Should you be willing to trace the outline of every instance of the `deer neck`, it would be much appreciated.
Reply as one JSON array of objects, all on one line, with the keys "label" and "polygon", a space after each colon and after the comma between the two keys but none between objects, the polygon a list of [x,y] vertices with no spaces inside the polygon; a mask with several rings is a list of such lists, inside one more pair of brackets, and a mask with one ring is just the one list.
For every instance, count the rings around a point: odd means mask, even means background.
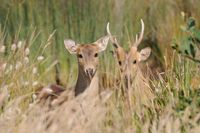
[{"label": "deer neck", "polygon": [[144,77],[142,72],[140,68],[137,68],[137,72],[134,79],[134,83],[138,85],[143,85],[144,82],[147,82],[147,79]]},{"label": "deer neck", "polygon": [[79,65],[78,68],[78,77],[75,88],[75,96],[80,95],[78,94],[83,93],[88,87],[88,89],[91,88],[92,85],[96,85],[94,86],[98,87],[98,80],[97,71],[95,74],[93,78],[91,79],[86,75],[82,67]]},{"label": "deer neck", "polygon": [[152,92],[150,84],[148,75],[143,75],[143,74],[140,68],[138,68],[138,70],[132,85],[133,86],[131,87],[135,89],[133,90],[135,94],[137,100],[139,100],[138,103],[141,102],[143,103],[141,104],[150,105],[151,100],[155,99],[154,98],[154,94]]},{"label": "deer neck", "polygon": [[140,86],[142,85],[143,86],[145,81],[145,83],[148,82],[147,78],[143,76],[143,74],[140,68],[139,67],[135,68],[138,70],[134,71],[137,73],[134,73],[136,74],[132,73],[135,74],[127,78],[124,78],[125,88],[129,89],[133,87],[134,88],[137,86],[141,87]]}]

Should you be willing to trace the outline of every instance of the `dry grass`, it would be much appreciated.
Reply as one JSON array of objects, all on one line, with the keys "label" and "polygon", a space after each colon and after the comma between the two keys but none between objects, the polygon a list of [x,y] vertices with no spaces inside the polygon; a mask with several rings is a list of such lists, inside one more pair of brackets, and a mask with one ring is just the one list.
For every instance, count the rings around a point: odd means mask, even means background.
[{"label": "dry grass", "polygon": [[102,93],[103,100],[96,95],[92,95],[91,90],[95,89],[95,86],[92,86],[92,89],[88,88],[88,90],[81,95],[77,97],[68,99],[65,103],[60,106],[55,105],[49,109],[48,102],[42,105],[35,103],[29,104],[29,108],[25,111],[22,112],[19,105],[26,97],[22,97],[14,100],[14,102],[9,104],[4,107],[4,114],[3,112],[0,119],[1,123],[0,125],[1,129],[1,132],[18,132],[22,133],[31,132],[65,132],[101,132],[99,127],[103,127],[104,119],[105,119],[107,110],[105,104],[108,100],[111,94],[110,92],[106,92]]},{"label": "dry grass", "polygon": [[[184,75],[184,68],[174,65],[167,69],[167,77],[168,81],[163,80],[161,77],[159,82],[158,80],[153,82],[154,89],[153,94],[157,97],[147,106],[137,101],[143,97],[141,94],[139,97],[137,93],[133,93],[132,110],[127,106],[127,102],[122,95],[118,95],[115,93],[119,90],[105,91],[101,92],[101,97],[94,95],[95,85],[94,85],[89,88],[82,94],[77,97],[73,97],[73,93],[69,91],[65,94],[70,98],[61,105],[54,104],[50,109],[48,102],[42,105],[35,102],[30,102],[31,98],[30,97],[32,93],[27,93],[20,96],[13,96],[11,99],[10,95],[13,86],[4,86],[5,88],[1,88],[0,99],[1,110],[0,123],[1,133],[17,132],[21,133],[32,132],[51,132],[61,132],[116,132],[114,133],[123,132],[129,133],[136,132],[164,132],[168,133],[175,132],[198,132],[200,127],[199,123],[200,119],[199,108],[199,89],[195,88],[187,89],[185,83],[181,81],[186,76],[190,77],[192,75],[196,78],[198,78],[199,74]],[[192,72],[198,73],[199,71],[197,65],[190,62],[186,62],[193,66]],[[178,61],[182,64],[182,58]],[[177,77],[179,73],[181,73],[181,77]],[[134,89],[141,89],[138,87]],[[133,99],[137,97],[137,100]]]},{"label": "dry grass", "polygon": [[[62,3],[52,2],[48,5],[53,8],[49,11],[49,7],[43,3],[32,1],[15,1],[15,4],[8,4],[8,1],[4,1],[0,6],[0,17],[7,22],[0,24],[0,133],[20,133],[35,132],[39,133],[70,132],[108,132],[119,133],[123,132],[127,133],[140,132],[164,132],[168,133],[179,132],[187,132],[198,133],[200,129],[200,70],[199,65],[185,59],[170,49],[170,45],[174,38],[181,38],[184,34],[180,32],[180,25],[184,24],[184,20],[181,16],[181,11],[190,12],[200,23],[199,12],[199,0],[184,1],[182,0],[153,0],[147,1],[137,0],[133,1],[127,0],[121,5],[115,5],[113,0],[95,1],[97,0],[88,1],[82,5],[77,1],[72,0],[66,1],[63,0]],[[99,70],[101,97],[94,95],[89,91],[96,88],[94,86],[81,95],[75,98],[70,90],[65,92],[69,99],[59,106],[55,102],[50,109],[48,101],[45,105],[36,104],[32,95],[39,86],[45,86],[55,81],[55,72],[54,68],[60,63],[60,76],[65,87],[70,88],[75,82],[77,71],[76,61],[74,57],[68,55],[64,50],[63,41],[64,36],[73,38],[79,42],[93,42],[103,31],[105,26],[108,21],[112,24],[111,30],[117,35],[123,47],[128,47],[127,43],[131,40],[140,27],[138,19],[143,18],[146,26],[145,32],[145,36],[155,34],[164,57],[164,63],[166,67],[166,79],[161,78],[151,81],[152,99],[142,92],[139,96],[138,92],[142,90],[140,84],[134,87],[136,93],[131,94],[132,101],[131,110],[127,103],[127,99],[123,97],[119,86],[123,86],[123,81],[119,78],[120,74],[115,61],[109,52],[112,48],[109,46],[106,52],[101,55]],[[152,100],[147,104],[139,102],[144,96]],[[119,18],[115,11],[120,12],[122,6],[123,12]],[[11,7],[9,11],[10,15],[7,16],[6,7]],[[24,14],[24,10],[28,10],[30,14]],[[48,14],[54,14],[50,17],[47,17]]]}]

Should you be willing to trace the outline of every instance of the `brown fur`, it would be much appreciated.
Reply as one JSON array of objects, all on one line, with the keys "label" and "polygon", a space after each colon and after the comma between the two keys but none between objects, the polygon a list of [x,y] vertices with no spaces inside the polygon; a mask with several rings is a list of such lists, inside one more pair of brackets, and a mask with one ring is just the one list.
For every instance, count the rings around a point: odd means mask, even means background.
[{"label": "brown fur", "polygon": [[[153,97],[154,97],[148,84],[149,84],[148,79],[149,81],[149,78],[143,76],[140,67],[140,63],[143,61],[147,60],[151,53],[151,49],[149,47],[145,48],[140,51],[138,51],[138,46],[141,42],[143,37],[144,29],[144,24],[142,20],[141,19],[142,28],[141,33],[139,39],[136,35],[136,39],[135,41],[132,45],[129,51],[127,52],[119,45],[116,38],[111,35],[109,28],[109,23],[107,26],[107,33],[109,34],[114,47],[115,47],[114,55],[116,58],[119,67],[121,72],[122,78],[126,82],[124,82],[126,90],[129,103],[130,106],[131,104],[131,95],[137,96],[135,97],[135,101],[139,100],[140,102],[140,99],[142,103],[148,105],[147,103],[148,99],[150,102]],[[139,96],[143,96],[143,98],[141,97]]]},{"label": "brown fur", "polygon": [[[99,62],[98,57],[98,53],[105,50],[106,49],[109,38],[109,37],[106,36],[101,38],[95,42],[90,44],[80,45],[81,44],[76,44],[73,40],[67,39],[64,41],[66,49],[72,54],[74,54],[77,56],[78,64],[78,77],[74,91],[75,92],[75,96],[77,96],[82,93],[88,88],[90,88],[91,83],[92,84],[98,86],[97,67]],[[38,99],[42,100],[43,98],[45,102],[46,99],[50,99],[50,101],[52,101],[61,95],[60,101],[59,99],[57,103],[57,104],[61,104],[62,103],[67,99],[68,99],[68,95],[65,93],[63,92],[66,92],[64,88],[60,86],[56,85],[49,85],[51,86],[43,87],[42,86],[41,91],[39,91],[38,98]],[[96,90],[92,90],[92,92],[98,92],[98,90],[94,89]]]}]

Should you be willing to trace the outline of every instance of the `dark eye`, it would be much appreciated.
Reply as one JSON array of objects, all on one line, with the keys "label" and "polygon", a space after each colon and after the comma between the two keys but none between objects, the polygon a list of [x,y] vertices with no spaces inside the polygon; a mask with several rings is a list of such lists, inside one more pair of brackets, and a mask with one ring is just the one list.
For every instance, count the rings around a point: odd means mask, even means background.
[{"label": "dark eye", "polygon": [[121,64],[121,61],[118,62],[121,67],[122,62]]},{"label": "dark eye", "polygon": [[93,56],[98,57],[98,53],[94,53],[96,54]]},{"label": "dark eye", "polygon": [[133,64],[136,64],[138,62],[135,60],[134,59]]},{"label": "dark eye", "polygon": [[78,54],[78,58],[82,58],[84,57],[80,54]]}]

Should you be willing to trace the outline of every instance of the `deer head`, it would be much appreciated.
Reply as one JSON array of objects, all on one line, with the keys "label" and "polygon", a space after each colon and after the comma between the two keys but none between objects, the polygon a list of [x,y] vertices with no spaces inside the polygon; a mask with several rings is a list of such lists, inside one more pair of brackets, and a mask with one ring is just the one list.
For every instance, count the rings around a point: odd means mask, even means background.
[{"label": "deer head", "polygon": [[140,51],[139,52],[137,46],[141,43],[144,33],[144,23],[142,19],[141,21],[141,26],[142,24],[140,36],[139,35],[139,39],[137,35],[136,36],[135,41],[131,46],[130,50],[127,52],[120,46],[116,38],[117,37],[112,36],[112,35],[109,28],[109,22],[107,25],[107,33],[109,36],[112,43],[115,48],[114,52],[113,53],[116,58],[118,62],[119,67],[122,74],[126,79],[133,79],[139,70],[138,71],[139,67],[138,66],[139,62],[144,61],[149,57],[151,52],[151,48],[148,47],[143,49]]},{"label": "deer head", "polygon": [[99,61],[98,60],[98,54],[106,49],[109,40],[109,36],[105,36],[99,39],[95,42],[94,43],[81,45],[70,39],[65,39],[64,41],[65,47],[71,54],[75,54],[77,56],[79,69],[85,73],[85,77],[86,76],[91,80],[95,74],[96,72]]}]

